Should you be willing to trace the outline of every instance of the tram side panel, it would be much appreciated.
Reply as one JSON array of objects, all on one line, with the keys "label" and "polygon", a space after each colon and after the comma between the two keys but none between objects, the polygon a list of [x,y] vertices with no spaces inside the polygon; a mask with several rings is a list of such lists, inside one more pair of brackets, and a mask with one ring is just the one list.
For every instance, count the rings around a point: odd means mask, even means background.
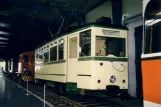
[{"label": "tram side panel", "polygon": [[160,67],[161,63],[161,59],[152,59],[154,58],[149,59],[143,58],[142,61],[142,67],[143,83],[143,92],[144,100],[147,101],[152,102],[157,104],[161,104],[161,81],[160,83],[161,79],[160,77],[161,75],[161,65]]},{"label": "tram side panel", "polygon": [[35,71],[36,69],[35,78],[38,79],[50,81],[52,81],[66,83],[66,62],[60,62],[62,63],[57,63],[44,65],[36,64],[36,68]]},{"label": "tram side panel", "polygon": [[[36,80],[40,80],[46,82],[46,84],[51,84],[49,85],[54,86],[54,83],[66,83],[67,79],[66,81],[67,73],[67,62],[66,58],[67,50],[67,37],[62,37],[64,38],[61,38],[57,41],[54,41],[48,44],[46,44],[48,45],[39,49],[43,49],[42,50],[38,52],[36,50],[35,54],[36,52],[35,69],[35,76]],[[59,49],[59,45],[63,43],[58,43],[61,41],[58,41],[64,39],[62,40],[64,40],[63,47],[63,57],[60,61],[58,55],[59,54],[58,49]],[[44,58],[41,59],[40,56],[41,52],[44,56],[44,51],[49,53],[49,57],[46,62]],[[55,54],[56,56],[56,58],[52,55],[50,54]],[[54,47],[56,50],[57,51],[53,51]],[[56,46],[55,44],[56,42]],[[46,48],[47,47],[49,48]]]},{"label": "tram side panel", "polygon": [[92,80],[93,75],[91,75],[95,72],[93,71],[94,67],[92,63],[94,61],[79,61],[79,60],[78,58],[78,62],[77,62],[79,66],[78,67],[76,70],[77,70],[77,76],[74,78],[78,78],[77,81],[77,88],[86,89],[95,90],[95,89],[92,84],[92,82],[93,78]]}]

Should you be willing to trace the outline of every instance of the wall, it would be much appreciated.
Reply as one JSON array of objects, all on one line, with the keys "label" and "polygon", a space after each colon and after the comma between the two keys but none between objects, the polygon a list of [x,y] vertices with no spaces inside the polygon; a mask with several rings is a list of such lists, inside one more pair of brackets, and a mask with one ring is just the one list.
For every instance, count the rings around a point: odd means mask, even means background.
[{"label": "wall", "polygon": [[143,22],[142,16],[141,18],[138,18],[138,19],[131,22],[127,24],[128,30],[129,28],[128,37],[128,53],[129,69],[129,86],[128,91],[131,96],[136,97],[136,75],[135,60],[135,38],[134,36],[135,28],[140,26],[144,24],[142,24]]},{"label": "wall", "polygon": [[130,17],[134,16],[142,12],[142,0],[122,0],[123,12],[123,14],[129,14],[129,18]]},{"label": "wall", "polygon": [[[111,0],[106,0],[108,1],[94,9],[87,14],[85,19],[86,21],[86,23],[95,22],[96,20],[97,19],[103,16],[110,17],[112,20],[112,7]],[[123,9],[122,10],[123,12],[121,13],[126,14],[130,15],[128,17],[128,18],[136,15],[142,12],[142,0],[122,0],[122,5]]]},{"label": "wall", "polygon": [[100,6],[91,11],[86,15],[86,19],[85,19],[87,23],[94,22],[99,18],[103,16],[110,17],[112,18],[112,8],[111,1],[110,0],[106,0],[108,1],[106,2]]}]

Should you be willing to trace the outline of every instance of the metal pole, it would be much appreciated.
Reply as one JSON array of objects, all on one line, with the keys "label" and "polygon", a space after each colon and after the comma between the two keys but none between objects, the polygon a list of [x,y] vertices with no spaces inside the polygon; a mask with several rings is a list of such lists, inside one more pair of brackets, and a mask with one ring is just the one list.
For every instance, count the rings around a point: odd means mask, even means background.
[{"label": "metal pole", "polygon": [[45,107],[45,91],[46,87],[44,83],[44,107]]},{"label": "metal pole", "polygon": [[28,79],[27,81],[27,94],[25,95],[30,95],[28,92]]}]

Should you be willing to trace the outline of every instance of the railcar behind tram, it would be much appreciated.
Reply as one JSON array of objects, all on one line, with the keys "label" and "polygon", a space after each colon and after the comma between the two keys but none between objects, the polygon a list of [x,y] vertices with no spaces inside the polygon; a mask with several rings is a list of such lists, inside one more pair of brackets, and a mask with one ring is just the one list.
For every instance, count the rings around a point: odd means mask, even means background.
[{"label": "railcar behind tram", "polygon": [[144,107],[161,107],[161,0],[144,0],[143,3],[143,13],[144,21],[143,46],[142,61],[142,69],[143,87],[143,91]]},{"label": "railcar behind tram", "polygon": [[80,89],[91,90],[111,90],[119,92],[123,90],[128,90],[128,76],[127,41],[127,28],[122,26],[114,26],[112,25],[104,26],[96,24],[89,24],[71,32],[69,32],[59,36],[53,40],[36,49],[35,51],[36,57],[35,64],[35,77],[37,81],[42,81],[46,84],[51,86],[51,84],[55,86],[59,93],[63,94],[67,91],[73,91],[80,92]]},{"label": "railcar behind tram", "polygon": [[19,55],[18,72],[20,75],[21,80],[26,81],[34,81],[35,77],[34,79],[35,73],[35,60],[34,62],[35,57],[34,54],[36,53],[32,52],[24,52]]}]

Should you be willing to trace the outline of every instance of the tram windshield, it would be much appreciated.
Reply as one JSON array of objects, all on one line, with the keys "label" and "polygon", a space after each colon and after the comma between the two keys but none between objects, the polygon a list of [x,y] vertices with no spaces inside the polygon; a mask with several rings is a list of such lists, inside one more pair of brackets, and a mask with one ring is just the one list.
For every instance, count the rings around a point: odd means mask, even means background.
[{"label": "tram windshield", "polygon": [[156,53],[161,52],[161,5],[159,1],[158,0],[154,0],[153,3],[149,3],[147,6],[145,13],[144,22],[145,20],[144,25],[144,53],[147,54],[152,53]]},{"label": "tram windshield", "polygon": [[28,62],[28,55],[23,55],[23,62]]},{"label": "tram windshield", "polygon": [[125,38],[120,38],[110,37],[96,36],[96,46],[95,44],[96,48],[95,47],[96,51],[96,56],[107,56],[111,57],[109,56],[114,57],[125,57],[126,55],[125,56],[126,51],[125,42]]}]

